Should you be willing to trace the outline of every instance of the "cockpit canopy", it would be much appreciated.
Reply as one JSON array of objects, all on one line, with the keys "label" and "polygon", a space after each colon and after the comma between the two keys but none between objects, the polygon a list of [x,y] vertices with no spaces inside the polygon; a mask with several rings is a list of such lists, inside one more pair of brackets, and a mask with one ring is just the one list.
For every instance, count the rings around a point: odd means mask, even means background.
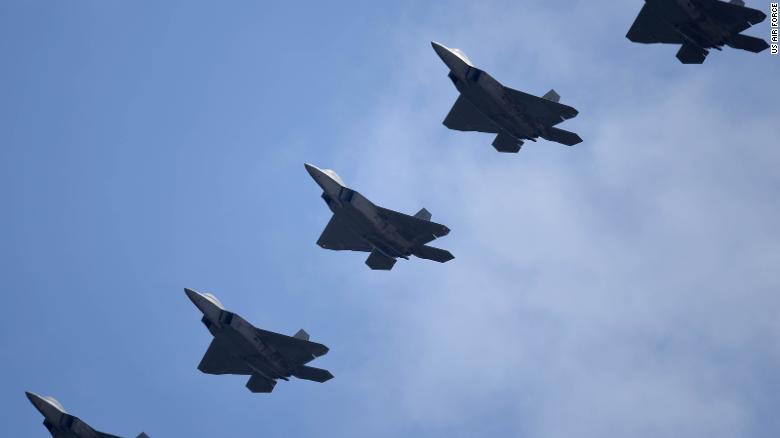
[{"label": "cockpit canopy", "polygon": [[223,305],[213,294],[209,293],[203,293],[202,295],[208,300],[218,307],[223,310],[225,310],[224,306]]},{"label": "cockpit canopy", "polygon": [[342,186],[346,186],[346,185],[342,180],[338,174],[334,171],[330,169],[321,169],[321,171],[337,182]]},{"label": "cockpit canopy", "polygon": [[60,411],[65,412],[64,408],[58,400],[51,396],[41,396],[42,400],[43,399],[54,406],[60,410]]},{"label": "cockpit canopy", "polygon": [[463,61],[467,64],[472,67],[474,67],[474,65],[463,51],[457,48],[451,48],[450,50]]}]

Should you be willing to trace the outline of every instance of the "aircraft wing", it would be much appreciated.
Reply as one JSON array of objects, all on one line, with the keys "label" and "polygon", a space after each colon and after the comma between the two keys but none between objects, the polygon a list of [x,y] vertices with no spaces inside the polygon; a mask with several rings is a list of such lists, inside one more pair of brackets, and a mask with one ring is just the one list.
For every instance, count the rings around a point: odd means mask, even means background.
[{"label": "aircraft wing", "polygon": [[245,362],[240,360],[229,352],[228,348],[223,345],[217,338],[214,338],[209,346],[207,351],[198,366],[199,371],[209,374],[234,374],[247,375],[252,373],[252,371]]},{"label": "aircraft wing", "polygon": [[377,207],[379,214],[388,222],[394,225],[399,233],[412,243],[419,244],[423,244],[431,241],[438,237],[446,236],[449,232],[449,229],[443,225],[381,207]]},{"label": "aircraft wing", "polygon": [[765,20],[766,16],[762,11],[746,7],[717,0],[706,0],[702,2],[703,8],[712,16],[735,33],[741,32],[756,24]]},{"label": "aircraft wing", "polygon": [[352,230],[346,223],[335,215],[333,215],[316,243],[322,247],[327,249],[338,250],[371,251],[372,248],[356,234]]},{"label": "aircraft wing", "polygon": [[265,342],[266,342],[284,357],[294,362],[301,364],[307,363],[315,358],[326,354],[329,350],[327,347],[321,344],[276,333],[260,329],[256,329],[258,336]]},{"label": "aircraft wing", "polygon": [[499,133],[499,130],[493,122],[482,113],[461,94],[457,99],[450,111],[443,122],[444,125],[450,129],[462,131],[473,131],[489,133]]},{"label": "aircraft wing", "polygon": [[681,44],[685,42],[683,38],[674,28],[671,24],[657,16],[650,6],[645,3],[626,36],[631,41],[641,43],[658,43]]},{"label": "aircraft wing", "polygon": [[535,96],[516,90],[506,87],[504,87],[510,100],[516,105],[520,106],[524,111],[544,124],[548,126],[553,126],[567,119],[573,118],[578,114],[577,110],[569,106],[550,100]]}]

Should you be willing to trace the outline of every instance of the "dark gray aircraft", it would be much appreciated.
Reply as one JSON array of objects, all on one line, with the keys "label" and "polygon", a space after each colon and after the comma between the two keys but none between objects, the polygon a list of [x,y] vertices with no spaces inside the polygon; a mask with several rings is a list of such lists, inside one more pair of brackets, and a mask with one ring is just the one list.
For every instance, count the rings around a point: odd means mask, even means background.
[{"label": "dark gray aircraft", "polygon": [[649,44],[654,43],[682,44],[676,56],[683,64],[699,64],[703,63],[711,48],[720,50],[724,45],[757,53],[770,47],[763,39],[739,34],[755,24],[762,22],[767,16],[758,10],[745,7],[743,0],[732,0],[728,3],[717,0],[645,0],[646,2],[626,36],[632,42]]},{"label": "dark gray aircraft", "polygon": [[[57,438],[121,438],[117,436],[97,431],[77,417],[67,413],[61,404],[55,398],[48,396],[41,396],[31,392],[26,392],[26,395],[29,400],[44,417],[43,425],[49,430],[52,437]],[[149,438],[145,433],[141,433],[137,438]]]},{"label": "dark gray aircraft", "polygon": [[276,384],[276,379],[289,380],[290,376],[318,382],[324,382],[334,377],[326,370],[304,365],[329,351],[327,347],[321,344],[309,341],[309,336],[304,330],[300,330],[292,337],[256,328],[238,315],[225,309],[216,297],[207,293],[202,294],[185,288],[186,294],[203,314],[202,321],[214,337],[198,367],[200,371],[209,374],[234,374],[251,376],[246,386],[252,392],[270,393]]},{"label": "dark gray aircraft", "polygon": [[553,127],[563,121],[574,117],[579,113],[576,109],[559,103],[560,96],[552,89],[541,98],[503,86],[498,81],[482,70],[476,68],[460,49],[452,49],[432,41],[433,48],[450,70],[448,75],[460,94],[443,123],[448,128],[461,131],[473,131],[497,134],[492,144],[499,152],[518,152],[523,144],[524,139],[535,141],[540,137],[550,141],[572,146],[583,141],[577,134]]},{"label": "dark gray aircraft", "polygon": [[450,230],[445,226],[431,221],[431,214],[424,208],[412,216],[377,206],[358,192],[347,187],[336,173],[329,169],[321,169],[309,164],[305,164],[306,169],[323,191],[322,197],[333,213],[332,217],[316,243],[324,249],[371,252],[365,263],[373,270],[391,270],[398,257],[408,259],[411,255],[443,263],[455,258],[449,251],[426,245],[430,241],[448,234]]}]

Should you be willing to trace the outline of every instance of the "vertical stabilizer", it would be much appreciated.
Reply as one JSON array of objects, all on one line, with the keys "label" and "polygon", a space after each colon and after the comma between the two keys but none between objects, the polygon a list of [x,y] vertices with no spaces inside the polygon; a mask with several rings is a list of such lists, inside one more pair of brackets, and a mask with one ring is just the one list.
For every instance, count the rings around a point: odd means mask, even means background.
[{"label": "vertical stabilizer", "polygon": [[549,91],[544,95],[541,97],[544,99],[558,103],[560,100],[560,95],[553,89]]},{"label": "vertical stabilizer", "polygon": [[683,64],[702,64],[707,56],[709,52],[707,50],[694,45],[693,44],[685,43],[681,47],[676,56]]},{"label": "vertical stabilizer", "polygon": [[432,219],[432,215],[427,209],[423,208],[415,214],[414,217],[427,221],[429,221]]},{"label": "vertical stabilizer", "polygon": [[523,141],[515,138],[505,133],[499,133],[495,138],[492,145],[497,151],[505,153],[517,153],[521,148]]},{"label": "vertical stabilizer", "polygon": [[247,382],[246,386],[251,392],[256,393],[270,393],[273,389],[276,384],[276,380],[270,379],[265,377],[258,374],[253,374]]},{"label": "vertical stabilizer", "polygon": [[396,263],[396,259],[387,256],[375,250],[370,253],[370,254],[365,263],[373,270],[391,270],[395,263]]},{"label": "vertical stabilizer", "polygon": [[303,340],[308,341],[310,337],[308,333],[305,330],[301,329],[292,337]]}]

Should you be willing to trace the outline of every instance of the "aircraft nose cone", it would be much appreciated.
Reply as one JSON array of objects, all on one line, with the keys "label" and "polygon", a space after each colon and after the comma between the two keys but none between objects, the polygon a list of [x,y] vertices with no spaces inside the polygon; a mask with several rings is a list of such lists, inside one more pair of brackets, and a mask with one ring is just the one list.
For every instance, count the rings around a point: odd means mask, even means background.
[{"label": "aircraft nose cone", "polygon": [[431,40],[431,44],[433,48],[438,55],[438,56],[444,60],[449,51],[447,47],[437,42]]},{"label": "aircraft nose cone", "polygon": [[200,298],[200,294],[197,292],[193,290],[188,288],[184,288],[185,293],[192,302],[197,305],[198,303],[198,299]]},{"label": "aircraft nose cone", "polygon": [[50,411],[49,407],[49,403],[42,397],[34,393],[26,391],[25,394],[28,399],[38,411],[45,415],[49,411]]},{"label": "aircraft nose cone", "polygon": [[308,163],[304,163],[304,165],[308,173],[314,178],[316,177],[318,173],[320,173],[319,169],[315,166]]},{"label": "aircraft nose cone", "polygon": [[345,184],[343,182],[335,172],[329,169],[321,169],[311,164],[305,163],[305,168],[317,184],[327,193],[331,193],[336,191]]},{"label": "aircraft nose cone", "polygon": [[188,297],[198,309],[200,311],[207,317],[213,320],[217,318],[224,308],[217,298],[208,293],[201,293],[185,287],[185,292]]}]

